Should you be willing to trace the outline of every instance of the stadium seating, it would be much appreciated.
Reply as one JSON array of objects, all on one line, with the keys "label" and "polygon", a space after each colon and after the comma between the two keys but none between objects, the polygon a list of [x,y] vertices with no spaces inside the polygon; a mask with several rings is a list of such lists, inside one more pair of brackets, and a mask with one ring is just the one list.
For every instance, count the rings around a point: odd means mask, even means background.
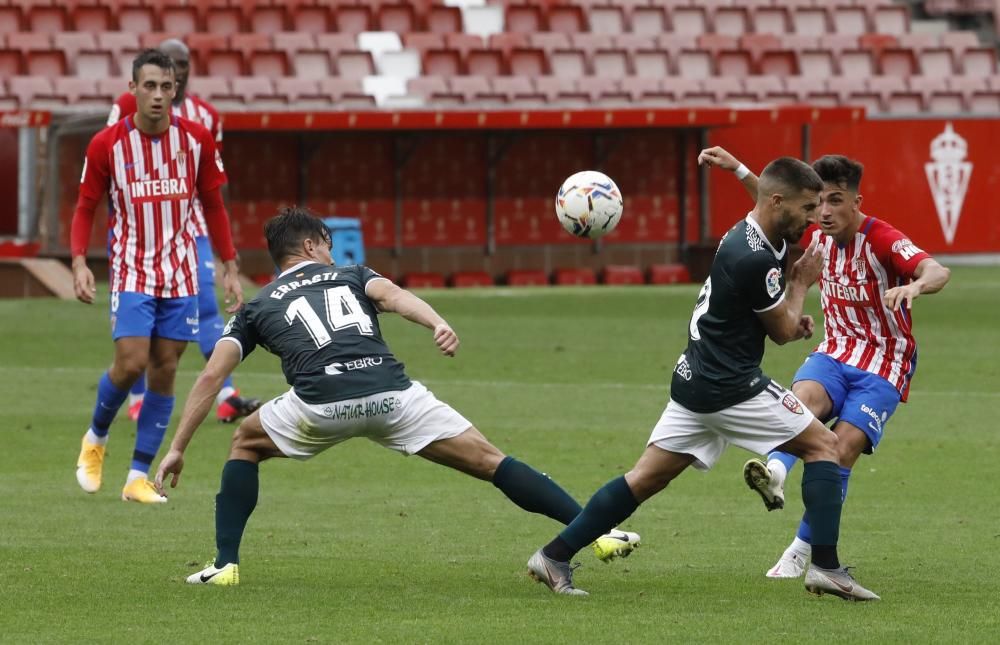
[{"label": "stadium seating", "polygon": [[[784,102],[817,98],[823,104],[840,103],[862,95],[866,104],[879,111],[919,105],[923,111],[953,111],[957,105],[972,109],[973,90],[920,86],[887,93],[847,82],[849,91],[816,86],[812,79],[927,78],[977,78],[997,74],[997,53],[970,31],[912,31],[910,7],[885,0],[712,2],[627,0],[563,0],[547,2],[485,0],[481,3],[398,0],[361,1],[278,0],[114,0],[74,0],[67,4],[45,1],[0,4],[0,75],[44,77],[52,82],[55,95],[76,85],[56,78],[104,79],[128,76],[131,57],[142,47],[154,46],[167,37],[183,37],[192,51],[196,86],[203,77],[269,79],[274,105],[290,105],[309,95],[310,107],[337,109],[344,94],[323,95],[323,87],[338,88],[340,81],[361,81],[357,94],[375,93],[357,103],[451,106],[616,105],[631,101],[649,105],[687,104],[706,100]],[[14,94],[7,83],[3,100],[23,108],[34,94]],[[991,103],[990,89],[982,87],[976,103],[982,110]],[[260,96],[264,85],[240,80],[238,88],[255,88],[248,96]],[[463,79],[442,88],[420,78]],[[228,96],[235,104],[247,100],[243,91]],[[412,88],[402,97],[393,89],[399,86]]]},{"label": "stadium seating", "polygon": [[505,277],[505,281],[508,286],[546,286],[549,284],[548,277],[544,271],[536,270],[512,270],[507,272]]}]

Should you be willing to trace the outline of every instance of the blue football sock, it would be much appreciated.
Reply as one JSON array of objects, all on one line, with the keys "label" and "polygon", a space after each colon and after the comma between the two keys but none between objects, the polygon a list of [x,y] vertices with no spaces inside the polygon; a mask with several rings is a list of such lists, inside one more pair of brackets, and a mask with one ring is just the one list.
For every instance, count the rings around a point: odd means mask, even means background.
[{"label": "blue football sock", "polygon": [[637,509],[639,505],[625,479],[621,476],[607,483],[593,495],[579,515],[551,542],[542,550],[546,556],[560,561],[567,561],[577,552],[600,536],[624,521]]},{"label": "blue football sock", "polygon": [[110,425],[121,406],[128,396],[128,391],[118,389],[111,381],[106,371],[101,377],[98,384],[98,392],[91,424],[91,429],[97,437],[107,436]]},{"label": "blue football sock", "polygon": [[136,442],[131,465],[131,469],[148,473],[152,463],[161,445],[167,429],[174,404],[174,397],[162,395],[150,390],[146,392],[137,424]]},{"label": "blue football sock", "polygon": [[781,451],[774,451],[768,454],[767,461],[776,460],[780,461],[785,467],[787,473],[790,473],[792,469],[799,459],[795,456]]},{"label": "blue football sock", "polygon": [[141,373],[137,380],[135,382],[130,390],[129,394],[135,396],[140,397],[144,395],[146,391],[146,386],[145,373]]},{"label": "blue football sock", "polygon": [[[804,515],[800,523],[797,533],[797,537],[803,541],[811,544],[812,541],[811,532],[806,516]],[[841,480],[842,502],[846,501],[849,480],[851,473],[851,468],[841,467],[839,469]]]}]

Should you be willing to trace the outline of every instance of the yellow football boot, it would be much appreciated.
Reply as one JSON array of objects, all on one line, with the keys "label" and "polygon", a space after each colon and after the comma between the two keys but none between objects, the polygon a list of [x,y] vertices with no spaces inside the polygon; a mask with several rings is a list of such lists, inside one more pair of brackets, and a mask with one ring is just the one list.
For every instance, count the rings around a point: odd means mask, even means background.
[{"label": "yellow football boot", "polygon": [[102,470],[105,453],[105,446],[89,443],[84,436],[77,464],[76,476],[79,484],[86,493],[95,493],[100,489],[102,481]]},{"label": "yellow football boot", "polygon": [[164,503],[168,501],[167,497],[158,494],[152,482],[145,477],[140,477],[127,483],[123,489],[122,496],[122,501],[132,501],[149,504]]},{"label": "yellow football boot", "polygon": [[595,554],[598,558],[606,563],[617,557],[628,557],[632,551],[640,546],[641,540],[640,536],[636,533],[623,531],[617,529],[613,529],[598,538],[592,545]]}]

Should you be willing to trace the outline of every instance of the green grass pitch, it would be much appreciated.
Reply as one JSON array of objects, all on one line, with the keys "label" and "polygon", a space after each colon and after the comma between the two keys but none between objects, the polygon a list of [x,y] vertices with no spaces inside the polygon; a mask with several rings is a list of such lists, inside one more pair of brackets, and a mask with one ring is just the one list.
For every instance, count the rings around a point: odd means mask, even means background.
[{"label": "green grass pitch", "polygon": [[[519,511],[491,486],[415,458],[406,459],[363,440],[350,442],[305,464],[276,460],[262,465],[260,502],[244,536],[240,588],[188,587],[182,580],[214,554],[213,503],[232,428],[209,421],[201,428],[187,454],[187,469],[169,504],[151,509],[119,500],[133,444],[134,426],[122,417],[113,424],[102,491],[92,496],[79,491],[73,474],[79,443],[93,406],[97,378],[111,358],[105,298],[93,307],[51,300],[0,301],[0,402],[3,412],[0,480],[0,643],[325,642],[805,642],[996,642],[1000,636],[1000,530],[997,431],[1000,277],[998,268],[957,268],[945,292],[916,301],[919,366],[910,399],[891,420],[879,454],[859,460],[842,522],[841,557],[884,601],[862,606],[805,594],[801,581],[772,581],[763,577],[792,536],[801,511],[799,466],[790,479],[787,510],[768,514],[742,481],[740,467],[749,454],[733,447],[708,475],[690,471],[634,514],[624,527],[642,533],[644,546],[631,557],[606,566],[582,551],[576,583],[593,594],[583,599],[556,597],[525,575],[525,560],[557,532],[555,522]],[[683,347],[697,286],[672,287],[433,291],[422,294],[453,324],[464,344],[455,360],[439,356],[426,329],[386,316],[382,330],[410,373],[469,418],[501,449],[549,473],[581,501],[634,463],[667,399],[670,369]],[[286,389],[276,359],[259,350],[236,372],[237,384],[248,394],[269,398]],[[764,369],[785,385],[815,341],[768,347]],[[183,360],[178,382],[178,411],[202,363],[194,344]],[[815,288],[808,309],[819,317]]]}]

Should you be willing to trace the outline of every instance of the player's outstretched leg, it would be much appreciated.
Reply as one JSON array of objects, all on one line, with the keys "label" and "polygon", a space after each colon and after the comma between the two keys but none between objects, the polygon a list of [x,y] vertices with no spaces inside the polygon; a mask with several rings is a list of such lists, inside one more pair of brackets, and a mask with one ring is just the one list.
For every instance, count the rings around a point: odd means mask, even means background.
[{"label": "player's outstretched leg", "polygon": [[102,482],[102,472],[106,446],[110,425],[127,396],[127,389],[118,388],[111,380],[109,373],[105,372],[99,380],[97,398],[90,426],[83,438],[77,464],[76,475],[78,483],[85,492],[94,493],[100,489]]},{"label": "player's outstretched leg", "polygon": [[186,582],[193,584],[235,585],[239,583],[239,548],[247,522],[257,504],[259,488],[259,468],[256,462],[237,459],[229,459],[223,468],[220,490],[216,497],[215,517],[217,553],[215,560],[204,569],[188,577]]},{"label": "player's outstretched leg", "polygon": [[772,472],[760,459],[749,459],[743,467],[743,477],[748,487],[759,494],[765,506],[768,511],[779,510],[784,507],[784,494],[783,487],[777,478],[772,476]]},{"label": "player's outstretched leg", "polygon": [[574,588],[572,578],[573,570],[577,567],[567,562],[556,561],[546,556],[541,548],[532,555],[527,564],[529,576],[538,582],[546,584],[552,592],[560,594],[583,596],[590,595],[585,590]]}]

